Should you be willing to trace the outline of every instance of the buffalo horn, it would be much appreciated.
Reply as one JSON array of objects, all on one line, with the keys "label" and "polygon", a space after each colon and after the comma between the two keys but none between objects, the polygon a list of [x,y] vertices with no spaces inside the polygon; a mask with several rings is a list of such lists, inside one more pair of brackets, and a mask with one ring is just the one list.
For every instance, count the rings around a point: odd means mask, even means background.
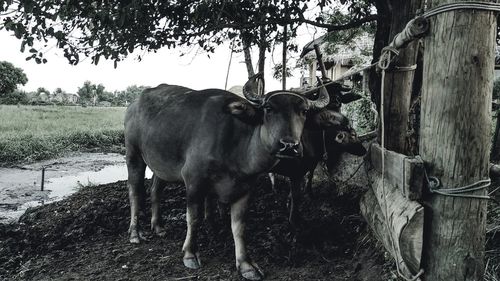
[{"label": "buffalo horn", "polygon": [[311,107],[314,109],[320,109],[325,107],[329,104],[330,100],[329,94],[328,93],[325,87],[321,81],[322,80],[318,80],[318,81],[320,85],[318,98],[316,100],[312,100],[308,99],[309,102]]},{"label": "buffalo horn", "polygon": [[263,98],[264,94],[265,83],[264,79],[263,74],[261,71],[253,76],[249,78],[249,79],[245,84],[243,88],[243,93],[246,99],[250,101],[258,104],[262,103]]}]

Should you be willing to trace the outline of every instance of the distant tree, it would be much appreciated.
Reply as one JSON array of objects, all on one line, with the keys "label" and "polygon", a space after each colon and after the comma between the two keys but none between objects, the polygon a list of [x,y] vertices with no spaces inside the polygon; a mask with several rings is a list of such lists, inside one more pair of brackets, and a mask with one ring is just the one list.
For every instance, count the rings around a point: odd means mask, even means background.
[{"label": "distant tree", "polygon": [[99,101],[99,97],[104,95],[103,94],[106,88],[101,84],[94,84],[90,81],[85,81],[82,87],[79,87],[77,92],[80,97],[80,101],[83,103],[95,103]]},{"label": "distant tree", "polygon": [[29,100],[28,95],[25,91],[17,89],[7,95],[3,96],[0,97],[0,104],[7,104],[11,105],[20,104],[28,104]]},{"label": "distant tree", "polygon": [[140,94],[148,87],[144,86],[130,85],[132,86],[129,86],[124,90],[116,93],[116,97],[114,103],[116,105],[125,105],[129,104],[139,97]]},{"label": "distant tree", "polygon": [[38,89],[37,87],[36,93],[39,95],[43,93],[48,94],[46,95],[50,95],[50,91],[43,87],[39,87]]},{"label": "distant tree", "polygon": [[100,102],[104,101],[108,102],[113,103],[113,102],[115,98],[114,94],[108,91],[103,91],[98,97],[98,101]]},{"label": "distant tree", "polygon": [[12,93],[16,89],[19,84],[25,85],[29,81],[23,70],[14,66],[13,64],[5,61],[0,61],[0,97],[5,96]]}]

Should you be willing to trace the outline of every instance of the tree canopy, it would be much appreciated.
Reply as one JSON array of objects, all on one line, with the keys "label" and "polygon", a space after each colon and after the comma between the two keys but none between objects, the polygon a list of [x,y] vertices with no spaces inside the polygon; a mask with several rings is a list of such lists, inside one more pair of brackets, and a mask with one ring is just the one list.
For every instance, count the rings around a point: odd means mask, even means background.
[{"label": "tree canopy", "polygon": [[16,89],[19,84],[25,85],[28,81],[27,77],[23,70],[20,68],[15,67],[12,63],[4,61],[0,61],[0,97],[7,95],[11,93]]},{"label": "tree canopy", "polygon": [[[38,63],[45,62],[42,50],[48,46],[50,39],[56,39],[57,47],[61,48],[70,63],[78,64],[81,55],[91,57],[93,63],[97,64],[101,57],[114,60],[115,64],[136,50],[155,51],[163,47],[189,46],[196,45],[208,52],[212,51],[224,41],[231,40],[238,46],[249,45],[268,45],[275,40],[280,40],[282,35],[281,26],[288,25],[289,38],[295,37],[297,27],[302,24],[308,24],[330,30],[341,30],[359,26],[377,19],[371,0],[356,1],[352,0],[290,0],[228,1],[224,0],[202,1],[181,0],[173,1],[134,0],[80,1],[73,0],[63,1],[42,0],[38,1],[30,0],[22,1],[0,0],[1,25],[21,39],[21,51],[29,50],[29,59],[33,59]],[[340,16],[347,10],[350,16]]]}]

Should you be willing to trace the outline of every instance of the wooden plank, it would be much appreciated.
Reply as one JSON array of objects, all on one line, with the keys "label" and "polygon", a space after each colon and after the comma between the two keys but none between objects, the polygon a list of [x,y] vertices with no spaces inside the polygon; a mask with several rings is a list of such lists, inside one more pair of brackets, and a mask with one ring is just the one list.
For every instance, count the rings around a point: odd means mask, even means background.
[{"label": "wooden plank", "polygon": [[[399,188],[402,195],[411,200],[416,200],[421,198],[424,179],[424,165],[422,159],[419,157],[413,157],[398,153],[385,149],[384,154],[385,161],[384,174],[385,180]],[[382,147],[377,143],[373,143],[371,147],[370,161],[373,167],[377,172],[382,173]]]},{"label": "wooden plank", "polygon": [[372,170],[369,174],[369,179],[372,188],[365,193],[360,202],[360,207],[362,214],[365,218],[378,239],[382,242],[387,251],[391,254],[398,264],[401,271],[407,276],[412,276],[416,274],[421,267],[421,262],[423,239],[424,208],[418,202],[410,200],[402,195],[397,187],[385,181],[382,186],[382,180],[378,172]]}]

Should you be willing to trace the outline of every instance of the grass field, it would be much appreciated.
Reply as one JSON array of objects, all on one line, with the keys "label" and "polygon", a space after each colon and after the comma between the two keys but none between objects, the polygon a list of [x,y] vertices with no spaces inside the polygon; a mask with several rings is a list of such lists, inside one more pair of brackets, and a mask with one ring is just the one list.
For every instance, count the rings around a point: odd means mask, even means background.
[{"label": "grass field", "polygon": [[123,146],[123,121],[125,109],[120,107],[108,108],[90,107],[84,108],[77,106],[14,106],[0,105],[0,165],[6,166],[22,162],[28,162],[56,157],[68,152],[82,150],[97,149],[104,151],[116,150]]}]

